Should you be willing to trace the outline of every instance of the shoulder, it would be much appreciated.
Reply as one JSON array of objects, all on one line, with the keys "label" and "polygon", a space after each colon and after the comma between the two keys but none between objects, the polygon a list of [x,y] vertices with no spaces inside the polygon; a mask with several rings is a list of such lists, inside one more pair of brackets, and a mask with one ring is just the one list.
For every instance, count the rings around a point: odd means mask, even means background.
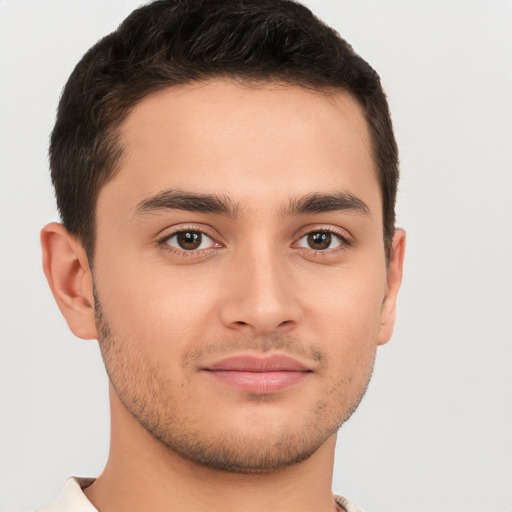
[{"label": "shoulder", "polygon": [[346,498],[342,496],[338,495],[334,495],[334,498],[337,504],[341,506],[347,512],[364,512],[362,509],[352,502]]},{"label": "shoulder", "polygon": [[83,492],[82,489],[90,485],[94,482],[94,478],[84,478],[71,477],[67,481],[65,486],[61,494],[55,500],[48,504],[35,510],[34,512],[98,512],[97,510],[87,498]]}]

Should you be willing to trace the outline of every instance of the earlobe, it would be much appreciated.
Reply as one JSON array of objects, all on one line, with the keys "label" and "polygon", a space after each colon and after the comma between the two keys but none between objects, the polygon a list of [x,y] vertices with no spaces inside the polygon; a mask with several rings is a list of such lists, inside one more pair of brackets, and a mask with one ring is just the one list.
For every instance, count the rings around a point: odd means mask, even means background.
[{"label": "earlobe", "polygon": [[92,276],[86,253],[80,242],[67,231],[60,223],[50,223],[41,230],[41,241],[43,257],[43,269],[54,297],[72,332],[81,339],[97,339],[97,334],[94,315],[94,302]]},{"label": "earlobe", "polygon": [[394,236],[392,246],[389,263],[387,271],[387,293],[382,307],[381,316],[381,321],[378,340],[379,345],[387,343],[391,337],[394,328],[396,307],[396,302],[402,279],[405,250],[406,235],[404,229],[397,229]]}]

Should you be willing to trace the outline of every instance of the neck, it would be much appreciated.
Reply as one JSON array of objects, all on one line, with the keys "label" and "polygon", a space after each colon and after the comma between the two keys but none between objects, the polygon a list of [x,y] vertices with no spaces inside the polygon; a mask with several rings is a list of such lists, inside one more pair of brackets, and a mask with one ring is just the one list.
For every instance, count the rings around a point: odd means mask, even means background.
[{"label": "neck", "polygon": [[300,510],[331,512],[336,510],[331,491],[335,441],[335,435],[331,436],[309,459],[290,467],[267,474],[238,474],[207,468],[181,458],[159,442],[136,421],[118,400],[116,394],[111,392],[112,421],[110,454],[104,472],[84,493],[99,511],[120,512],[133,512],[142,510],[182,512],[192,510],[196,512],[232,512],[243,510],[247,512],[289,512]]}]

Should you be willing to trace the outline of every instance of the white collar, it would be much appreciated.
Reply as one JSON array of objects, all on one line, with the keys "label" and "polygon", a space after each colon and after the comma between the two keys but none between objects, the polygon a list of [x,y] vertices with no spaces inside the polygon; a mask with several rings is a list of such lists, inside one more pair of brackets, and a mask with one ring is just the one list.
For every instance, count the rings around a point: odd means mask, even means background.
[{"label": "white collar", "polygon": [[[96,480],[93,478],[70,477],[67,481],[65,486],[58,498],[47,505],[37,509],[35,512],[99,512],[84,494],[82,489],[91,485]],[[334,495],[335,501],[340,505],[345,508],[346,512],[364,512],[359,507],[342,496]]]},{"label": "white collar", "polygon": [[95,478],[87,478],[69,477],[63,490],[56,500],[36,510],[35,512],[98,512],[97,510],[87,498],[82,489],[90,485],[94,482]]}]

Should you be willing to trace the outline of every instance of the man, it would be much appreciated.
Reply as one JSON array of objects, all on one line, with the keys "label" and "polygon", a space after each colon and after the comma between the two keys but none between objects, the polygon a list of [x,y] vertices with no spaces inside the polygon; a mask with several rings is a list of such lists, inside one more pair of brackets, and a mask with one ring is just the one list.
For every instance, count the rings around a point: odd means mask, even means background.
[{"label": "man", "polygon": [[331,485],[336,432],[357,408],[370,379],[377,346],[388,342],[393,328],[396,299],[401,280],[405,234],[395,228],[394,207],[398,177],[397,151],[386,101],[377,74],[339,36],[300,5],[287,1],[259,0],[188,1],[164,0],[135,10],[116,31],[97,43],[75,68],[63,92],[49,150],[52,176],[63,224],[49,223],[41,233],[44,269],[55,299],[75,336],[98,340],[109,378],[112,429],[110,455],[104,471],[97,479],[69,479],[63,494],[43,511],[228,510],[314,511],[361,510],[345,498],[332,496]]}]

